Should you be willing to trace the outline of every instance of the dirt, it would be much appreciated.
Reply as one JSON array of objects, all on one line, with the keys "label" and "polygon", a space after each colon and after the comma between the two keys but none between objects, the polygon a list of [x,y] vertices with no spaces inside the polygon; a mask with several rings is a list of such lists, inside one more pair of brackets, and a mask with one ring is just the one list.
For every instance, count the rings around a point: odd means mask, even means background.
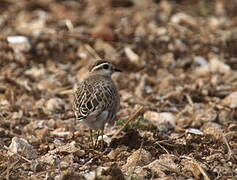
[{"label": "dirt", "polygon": [[[71,1],[59,0],[19,1],[4,0],[0,2],[0,131],[0,179],[168,179],[235,179],[237,175],[237,71],[236,1],[230,0],[209,1],[205,0],[194,1],[184,0],[106,0],[102,1],[90,0]],[[121,98],[121,106],[115,126],[106,128],[103,148],[100,140],[97,147],[91,147],[89,128],[75,120],[72,110],[73,91],[78,83],[86,77],[90,65],[97,59],[109,60],[124,72],[112,76],[118,87]],[[136,114],[138,108],[142,106],[142,111]],[[11,145],[15,139],[18,146]],[[122,128],[130,118],[132,120]]]}]

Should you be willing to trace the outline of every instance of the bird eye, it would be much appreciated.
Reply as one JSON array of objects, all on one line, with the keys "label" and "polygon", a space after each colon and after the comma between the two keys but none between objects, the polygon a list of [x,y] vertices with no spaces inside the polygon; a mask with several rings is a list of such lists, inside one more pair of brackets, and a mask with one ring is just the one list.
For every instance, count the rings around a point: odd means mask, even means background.
[{"label": "bird eye", "polygon": [[109,65],[107,64],[102,67],[105,69],[109,69]]}]

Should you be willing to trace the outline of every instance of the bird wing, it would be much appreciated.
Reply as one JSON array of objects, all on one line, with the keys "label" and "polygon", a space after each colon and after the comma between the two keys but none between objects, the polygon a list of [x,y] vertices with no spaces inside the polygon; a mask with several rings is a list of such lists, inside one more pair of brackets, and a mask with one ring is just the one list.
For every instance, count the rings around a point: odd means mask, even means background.
[{"label": "bird wing", "polygon": [[[93,114],[93,116],[95,116],[99,115],[105,110],[109,110],[114,107],[113,102],[113,96],[114,98],[116,92],[114,88],[114,87],[109,84],[103,83],[94,84],[93,86],[89,84],[83,83],[81,84],[80,84],[76,91],[75,95],[74,108],[77,120],[85,120],[89,115]],[[109,112],[109,117],[111,116]]]}]

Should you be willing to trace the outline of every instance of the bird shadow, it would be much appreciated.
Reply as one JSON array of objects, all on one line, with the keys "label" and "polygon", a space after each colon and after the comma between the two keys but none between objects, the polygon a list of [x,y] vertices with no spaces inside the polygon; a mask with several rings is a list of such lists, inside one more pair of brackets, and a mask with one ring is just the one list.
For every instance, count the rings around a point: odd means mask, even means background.
[{"label": "bird shadow", "polygon": [[124,145],[131,149],[136,149],[140,147],[142,142],[142,138],[137,130],[133,129],[128,129],[130,130],[125,131],[125,135],[122,135],[124,136],[118,138],[114,138],[111,142],[109,148],[116,148],[122,145]]}]

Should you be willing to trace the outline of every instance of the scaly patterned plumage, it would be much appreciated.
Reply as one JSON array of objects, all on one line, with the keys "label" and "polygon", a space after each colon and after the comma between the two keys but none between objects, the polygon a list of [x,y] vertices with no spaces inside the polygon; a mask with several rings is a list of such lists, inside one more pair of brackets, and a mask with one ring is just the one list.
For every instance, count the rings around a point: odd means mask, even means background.
[{"label": "scaly patterned plumage", "polygon": [[78,86],[77,90],[75,91],[74,104],[73,108],[76,116],[76,119],[83,122],[91,129],[103,129],[105,124],[108,123],[112,125],[114,122],[115,116],[119,109],[120,102],[118,92],[116,87],[114,83],[111,78],[112,73],[116,71],[112,64],[106,61],[97,61],[92,67],[89,76],[82,82]]}]

